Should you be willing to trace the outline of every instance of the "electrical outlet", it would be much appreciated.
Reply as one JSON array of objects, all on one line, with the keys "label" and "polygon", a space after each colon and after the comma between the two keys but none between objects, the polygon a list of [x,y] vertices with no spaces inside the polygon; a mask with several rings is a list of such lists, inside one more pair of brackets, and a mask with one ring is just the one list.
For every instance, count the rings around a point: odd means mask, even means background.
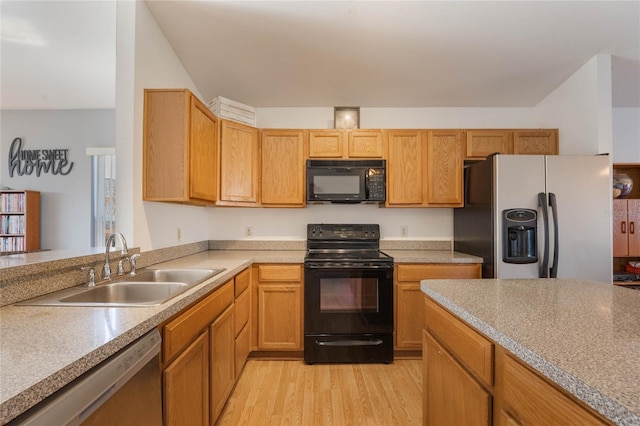
[{"label": "electrical outlet", "polygon": [[253,235],[253,230],[251,226],[247,226],[245,229],[245,236],[249,237]]},{"label": "electrical outlet", "polygon": [[400,227],[401,235],[403,237],[407,237],[408,235],[408,226],[405,225]]},{"label": "electrical outlet", "polygon": [[179,227],[178,226],[176,236],[177,242],[180,242],[181,240],[181,228]]}]

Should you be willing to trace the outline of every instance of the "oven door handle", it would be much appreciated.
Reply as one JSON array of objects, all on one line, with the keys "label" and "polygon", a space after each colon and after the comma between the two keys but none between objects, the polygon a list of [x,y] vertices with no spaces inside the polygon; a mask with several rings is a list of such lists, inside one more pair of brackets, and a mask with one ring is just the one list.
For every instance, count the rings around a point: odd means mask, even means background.
[{"label": "oven door handle", "polygon": [[305,268],[312,269],[393,269],[393,265],[388,264],[382,265],[377,264],[355,263],[349,263],[345,264],[341,263],[324,263],[305,263]]},{"label": "oven door handle", "polygon": [[362,340],[358,339],[353,339],[349,340],[324,341],[316,340],[315,343],[319,346],[334,346],[338,347],[353,346],[377,346],[383,344],[383,341],[380,339]]}]

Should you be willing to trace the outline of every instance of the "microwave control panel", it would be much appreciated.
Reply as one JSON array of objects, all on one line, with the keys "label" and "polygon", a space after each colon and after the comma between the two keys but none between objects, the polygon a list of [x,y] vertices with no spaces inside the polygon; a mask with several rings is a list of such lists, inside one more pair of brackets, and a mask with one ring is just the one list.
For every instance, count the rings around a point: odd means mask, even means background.
[{"label": "microwave control panel", "polygon": [[368,200],[376,200],[385,201],[386,197],[386,184],[385,169],[372,169],[374,168],[368,170]]}]

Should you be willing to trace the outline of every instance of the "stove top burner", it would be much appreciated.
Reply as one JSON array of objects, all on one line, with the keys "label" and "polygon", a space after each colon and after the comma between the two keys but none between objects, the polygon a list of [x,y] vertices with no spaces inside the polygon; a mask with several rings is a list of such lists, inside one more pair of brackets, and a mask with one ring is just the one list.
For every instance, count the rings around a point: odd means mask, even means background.
[{"label": "stove top burner", "polygon": [[378,260],[383,261],[393,261],[392,257],[383,252],[375,250],[367,250],[363,251],[359,250],[348,250],[339,249],[335,250],[308,250],[305,258],[306,260],[319,261],[325,260],[329,261],[342,260],[359,260],[374,261]]},{"label": "stove top burner", "polygon": [[311,262],[379,262],[384,263],[393,262],[393,258],[379,250],[379,225],[375,224],[309,224],[307,230],[307,254],[304,261]]}]

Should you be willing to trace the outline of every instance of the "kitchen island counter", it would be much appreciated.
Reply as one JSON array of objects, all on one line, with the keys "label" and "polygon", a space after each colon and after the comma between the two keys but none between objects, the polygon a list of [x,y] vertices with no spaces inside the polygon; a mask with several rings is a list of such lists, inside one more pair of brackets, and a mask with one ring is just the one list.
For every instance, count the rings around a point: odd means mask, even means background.
[{"label": "kitchen island counter", "polygon": [[625,425],[640,425],[640,307],[640,292],[594,281],[562,279],[487,279],[483,280],[423,280],[420,287],[424,293],[475,329],[511,353],[544,376],[615,423]]}]

